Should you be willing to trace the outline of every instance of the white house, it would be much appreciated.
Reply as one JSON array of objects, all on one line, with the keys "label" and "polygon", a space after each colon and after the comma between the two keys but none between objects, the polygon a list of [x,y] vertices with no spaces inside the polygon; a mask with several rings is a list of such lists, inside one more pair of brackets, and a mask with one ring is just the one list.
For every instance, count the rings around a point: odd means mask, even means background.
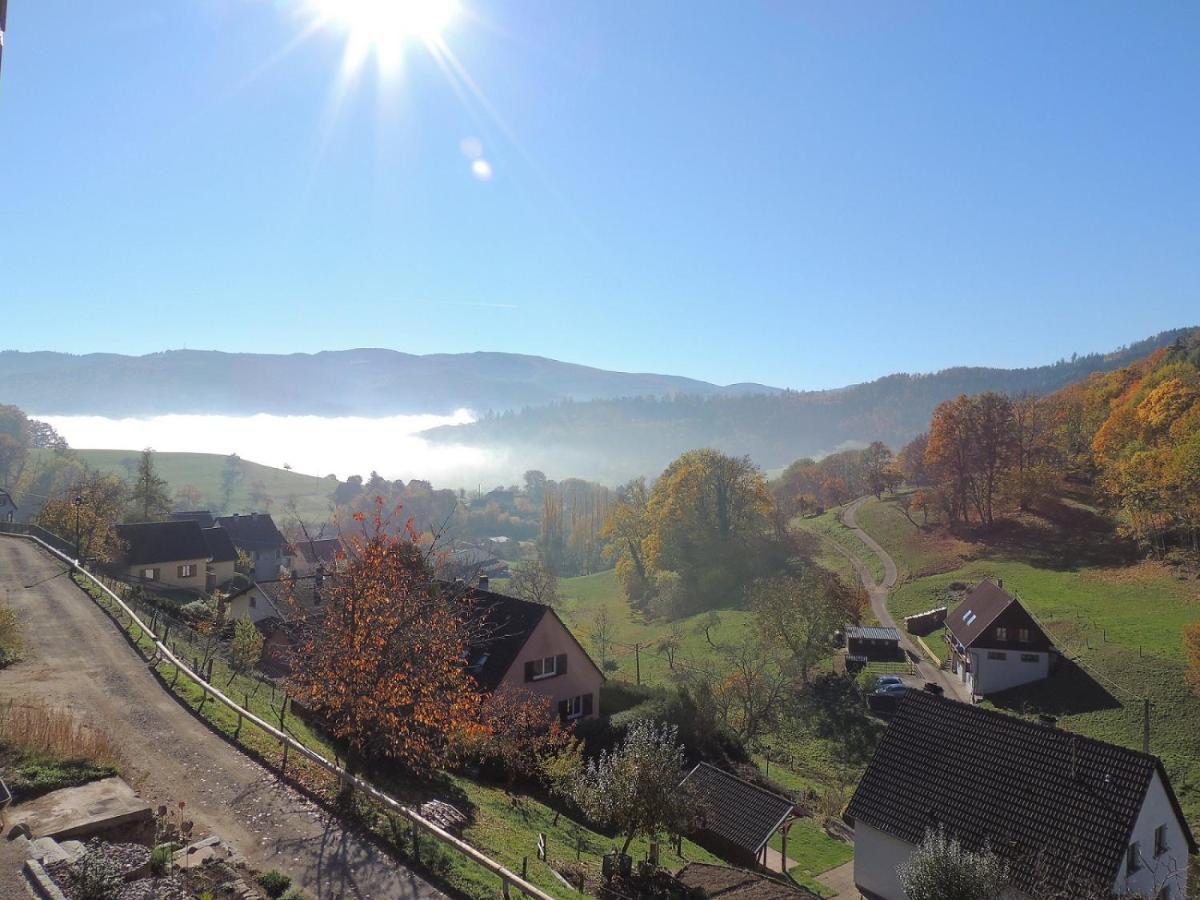
[{"label": "white house", "polygon": [[988,847],[1008,861],[1014,896],[1085,898],[1133,894],[1163,900],[1186,898],[1189,855],[1198,849],[1160,759],[1151,755],[1067,732],[1049,724],[1033,722],[912,689],[905,695],[850,803],[845,816],[855,829],[854,877],[857,888],[867,899],[902,900],[905,896],[898,872],[931,827],[940,827],[970,848]]},{"label": "white house", "polygon": [[945,637],[950,649],[949,660],[951,672],[963,682],[974,695],[983,696],[1043,679],[1049,675],[1057,653],[1050,639],[1034,619],[1014,596],[1003,590],[1002,583],[985,580],[972,590],[960,606],[945,617]]}]

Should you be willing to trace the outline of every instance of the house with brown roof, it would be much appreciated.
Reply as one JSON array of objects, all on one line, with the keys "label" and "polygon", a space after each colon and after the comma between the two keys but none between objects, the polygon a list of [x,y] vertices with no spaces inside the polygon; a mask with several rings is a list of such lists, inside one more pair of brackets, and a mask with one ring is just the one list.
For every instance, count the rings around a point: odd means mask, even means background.
[{"label": "house with brown roof", "polygon": [[8,491],[0,487],[0,522],[12,523],[15,519],[18,510],[18,506]]},{"label": "house with brown roof", "polygon": [[973,695],[983,696],[1047,678],[1058,659],[1058,654],[1050,638],[1015,596],[1004,590],[1002,582],[988,580],[981,582],[945,620],[945,638],[949,648],[949,670],[966,685]]},{"label": "house with brown roof", "polygon": [[121,576],[155,587],[179,588],[201,592],[207,588],[207,570],[210,552],[199,524],[194,521],[170,521],[121,524],[116,527],[116,533],[125,548],[115,567]]},{"label": "house with brown roof", "polygon": [[344,566],[346,554],[341,538],[310,538],[303,537],[290,540],[291,569],[294,576],[305,576],[315,574],[319,567],[328,573],[335,572]]},{"label": "house with brown roof", "polygon": [[845,812],[855,832],[854,882],[866,898],[902,900],[905,896],[898,872],[931,828],[940,828],[971,850],[988,848],[1006,861],[1012,887],[1018,897],[1092,898],[1132,895],[1159,900],[1182,900],[1187,894],[1189,856],[1198,849],[1160,758],[1062,730],[1049,723],[1038,723],[912,689],[903,698]]}]

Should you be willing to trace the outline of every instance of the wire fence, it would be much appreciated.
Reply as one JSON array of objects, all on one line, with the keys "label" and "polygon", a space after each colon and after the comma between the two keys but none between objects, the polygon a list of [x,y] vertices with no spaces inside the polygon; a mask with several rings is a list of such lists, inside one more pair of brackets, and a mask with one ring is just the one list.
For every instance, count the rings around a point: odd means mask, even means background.
[{"label": "wire fence", "polygon": [[510,897],[510,887],[536,900],[554,900],[553,896],[511,871],[476,848],[442,828],[360,777],[349,772],[233,700],[211,683],[184,658],[175,652],[167,641],[163,641],[123,598],[68,553],[59,548],[39,535],[37,526],[9,525],[0,532],[22,536],[37,542],[83,578],[95,585],[118,609],[112,614],[119,625],[119,613],[127,616],[129,628],[138,628],[144,637],[152,637],[154,652],[149,662],[152,669],[166,662],[193,682],[215,701],[255,726],[283,747],[285,764],[289,750],[333,776],[342,784],[362,792],[387,810],[409,821],[416,835],[418,828],[447,847],[456,851],[501,880],[503,896]]}]

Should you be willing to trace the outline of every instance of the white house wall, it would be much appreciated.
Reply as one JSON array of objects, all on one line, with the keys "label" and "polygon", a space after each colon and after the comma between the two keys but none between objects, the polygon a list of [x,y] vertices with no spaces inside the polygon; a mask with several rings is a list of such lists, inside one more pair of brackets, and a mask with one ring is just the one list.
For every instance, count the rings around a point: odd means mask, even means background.
[{"label": "white house wall", "polygon": [[905,895],[898,874],[898,866],[907,861],[916,848],[912,845],[875,828],[859,820],[855,825],[854,858],[854,880],[857,887],[885,900],[905,900]]},{"label": "white house wall", "polygon": [[[973,689],[976,694],[986,695],[1043,679],[1049,676],[1050,654],[1045,652],[1027,654],[1017,650],[991,651],[984,649],[971,649],[969,652],[972,662]],[[1001,652],[1006,654],[1006,658],[1002,660],[988,658],[988,652]],[[1033,655],[1038,657],[1037,662],[1025,662],[1021,660],[1021,655]]]},{"label": "white house wall", "polygon": [[[1141,869],[1131,875],[1127,872],[1128,854],[1123,861],[1114,888],[1116,894],[1139,894],[1146,897],[1160,897],[1159,891],[1166,887],[1169,900],[1181,900],[1187,896],[1188,847],[1180,824],[1171,805],[1165,787],[1156,771],[1149,786],[1131,838],[1139,844],[1143,861]],[[1167,825],[1166,852],[1159,858],[1154,858],[1154,832],[1159,825]]]}]

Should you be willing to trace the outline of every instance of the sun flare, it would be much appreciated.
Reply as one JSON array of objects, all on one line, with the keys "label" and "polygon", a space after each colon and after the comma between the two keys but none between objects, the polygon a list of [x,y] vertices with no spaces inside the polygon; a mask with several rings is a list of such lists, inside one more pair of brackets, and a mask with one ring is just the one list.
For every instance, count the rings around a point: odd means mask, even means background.
[{"label": "sun flare", "polygon": [[319,25],[343,32],[347,43],[347,63],[355,68],[373,53],[381,63],[395,62],[407,42],[416,41],[432,46],[440,42],[443,33],[459,11],[458,0],[308,0],[308,7]]}]

